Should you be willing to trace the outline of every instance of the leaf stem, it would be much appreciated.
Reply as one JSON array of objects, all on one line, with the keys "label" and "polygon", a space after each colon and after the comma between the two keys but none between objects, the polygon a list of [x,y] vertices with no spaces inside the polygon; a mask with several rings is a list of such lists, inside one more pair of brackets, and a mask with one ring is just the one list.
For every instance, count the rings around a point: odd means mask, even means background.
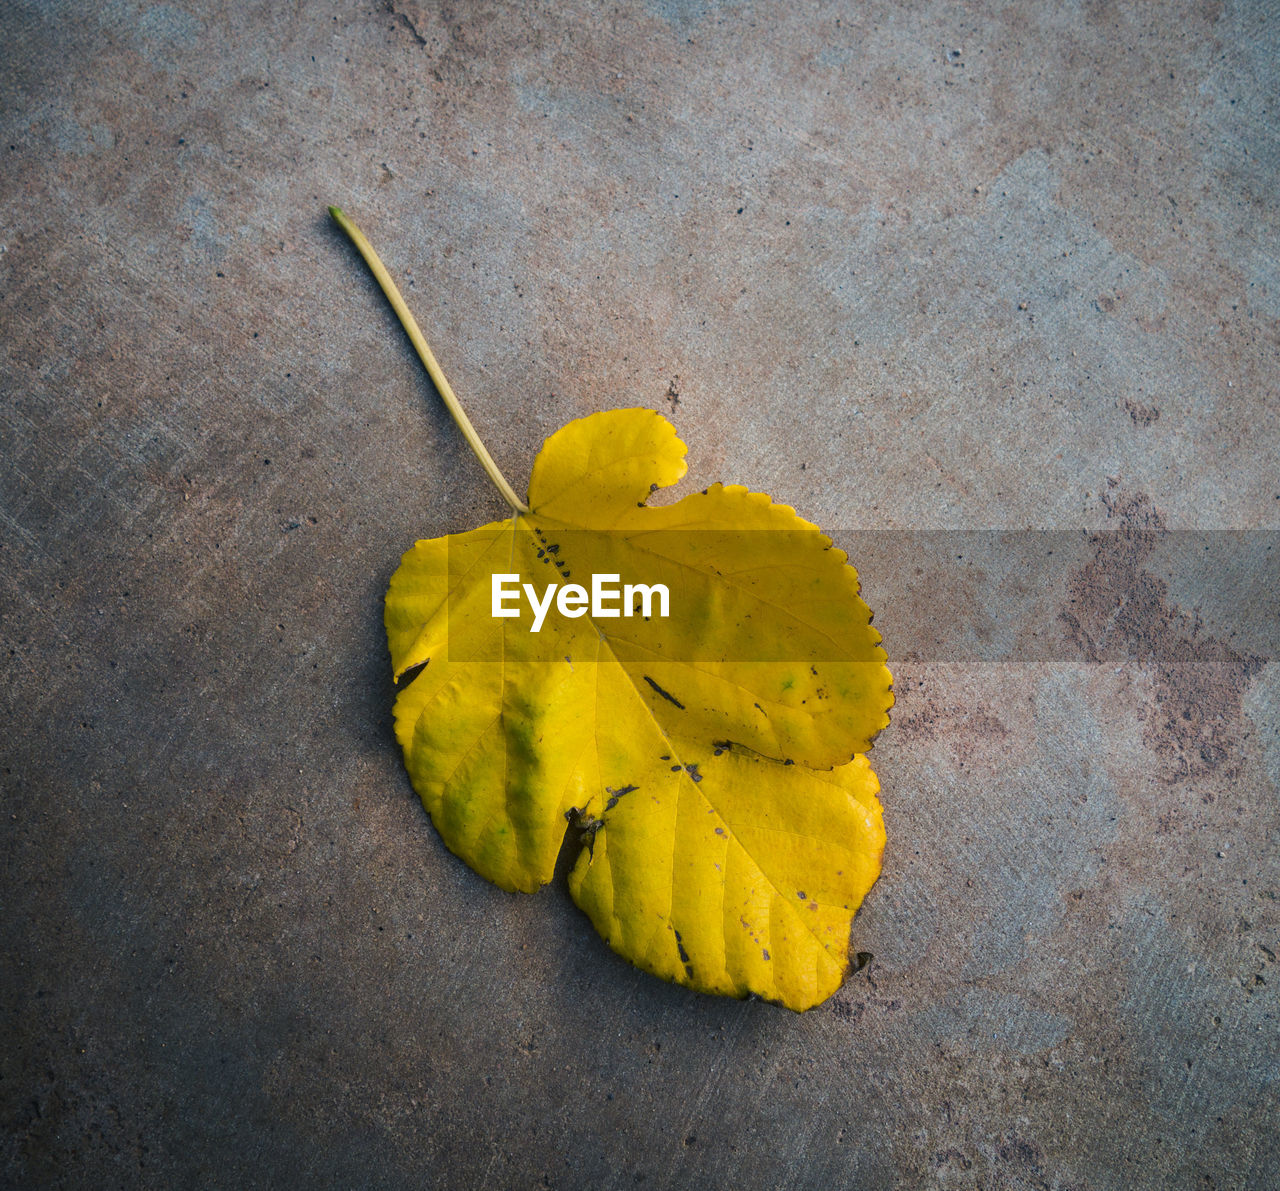
[{"label": "leaf stem", "polygon": [[331,205],[328,212],[349,237],[365,261],[399,319],[422,363],[466,441],[505,500],[518,513],[529,513],[529,508],[518,497],[487,450],[457,398],[399,290],[367,238],[340,208]]}]

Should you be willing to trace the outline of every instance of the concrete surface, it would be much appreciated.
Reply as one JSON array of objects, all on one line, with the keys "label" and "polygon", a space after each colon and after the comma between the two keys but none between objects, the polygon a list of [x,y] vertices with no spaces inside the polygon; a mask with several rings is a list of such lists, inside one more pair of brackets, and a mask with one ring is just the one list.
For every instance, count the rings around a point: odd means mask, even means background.
[{"label": "concrete surface", "polygon": [[[1280,665],[1232,641],[1229,605],[1212,624],[1214,577],[1154,576],[1139,529],[1279,529],[1280,14],[1274,3],[836,4],[663,0],[615,5],[18,3],[0,14],[0,303],[3,455],[0,574],[3,647],[3,1180],[10,1186],[1267,1188],[1280,1184],[1276,952]],[[855,925],[855,947],[876,957],[830,1003],[808,1014],[695,996],[631,970],[599,941],[560,885],[529,899],[497,892],[444,850],[409,788],[393,738],[380,606],[387,577],[410,542],[501,516],[503,506],[442,411],[361,265],[324,214],[340,203],[382,248],[488,445],[519,488],[546,433],[594,409],[642,403],[668,412],[691,447],[689,487],[722,478],[766,490],[831,530],[1103,529],[1087,559],[1050,577],[1060,644],[1046,657],[894,653],[909,615],[948,619],[948,590],[920,591],[911,550],[886,537],[862,576],[897,673],[896,719],[875,749],[890,840],[885,872]],[[995,600],[973,632],[1009,633],[1013,607]]]}]

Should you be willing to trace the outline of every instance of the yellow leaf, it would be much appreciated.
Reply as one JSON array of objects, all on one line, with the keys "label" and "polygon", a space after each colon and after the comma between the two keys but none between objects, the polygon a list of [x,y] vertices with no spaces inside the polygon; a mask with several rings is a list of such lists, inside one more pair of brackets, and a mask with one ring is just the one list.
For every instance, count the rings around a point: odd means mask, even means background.
[{"label": "yellow leaf", "polygon": [[[395,728],[412,782],[448,847],[505,890],[533,891],[552,878],[567,831],[580,847],[569,881],[570,892],[614,950],[649,972],[702,991],[739,996],[755,994],[802,1011],[828,997],[845,977],[852,917],[879,872],[884,842],[877,782],[864,754],[888,719],[892,680],[853,569],[818,529],[763,495],[717,484],[668,506],[648,507],[648,495],[685,475],[684,448],[668,421],[652,411],[635,409],[596,414],[569,424],[548,439],[534,464],[526,508],[480,446],[476,452],[515,512],[504,522],[414,545],[390,581],[385,621],[396,680]],[[479,442],[406,309],[366,241],[335,211],[376,273],[469,441]]]},{"label": "yellow leaf", "polygon": [[[550,880],[571,819],[586,838],[569,886],[611,946],[644,969],[704,991],[766,997],[800,1009],[828,997],[844,976],[852,915],[879,870],[883,841],[875,776],[861,755],[887,720],[891,680],[853,570],[817,529],[761,495],[718,485],[665,507],[643,505],[652,488],[682,476],[684,449],[667,421],[649,410],[622,410],[572,422],[549,439],[533,468],[528,513],[466,533],[416,544],[390,581],[385,621],[396,677],[425,664],[396,700],[395,723],[412,781],[448,846],[483,875],[506,889],[531,891]],[[549,608],[537,633],[527,601],[516,618],[492,616],[492,575],[513,574],[545,584],[601,573],[631,576],[647,584],[670,580],[673,606],[670,617],[570,618]]]}]

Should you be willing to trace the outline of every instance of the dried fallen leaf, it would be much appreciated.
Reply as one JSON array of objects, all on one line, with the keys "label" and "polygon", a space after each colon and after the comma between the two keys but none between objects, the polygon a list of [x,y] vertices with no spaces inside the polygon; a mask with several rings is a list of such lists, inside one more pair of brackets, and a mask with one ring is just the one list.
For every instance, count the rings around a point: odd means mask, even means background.
[{"label": "dried fallen leaf", "polygon": [[[683,477],[685,448],[666,419],[646,409],[605,412],[569,424],[548,439],[534,464],[527,506],[519,501],[475,435],[400,297],[365,238],[335,209],[334,214],[373,268],[452,412],[514,512],[507,521],[414,545],[391,580],[385,619],[396,679],[419,667],[396,697],[395,724],[412,782],[447,845],[484,876],[506,889],[532,891],[551,879],[566,832],[575,829],[581,846],[569,879],[570,893],[617,952],[656,975],[709,993],[762,996],[801,1011],[827,998],[845,978],[852,916],[879,872],[884,839],[876,778],[863,754],[888,720],[892,680],[853,569],[818,529],[763,495],[718,484],[669,506],[648,507],[649,493]],[[591,587],[591,575],[624,578],[651,590],[624,606],[553,604],[549,585]],[[493,576],[535,581],[498,617]],[[671,592],[670,616],[658,614],[656,584]]]}]

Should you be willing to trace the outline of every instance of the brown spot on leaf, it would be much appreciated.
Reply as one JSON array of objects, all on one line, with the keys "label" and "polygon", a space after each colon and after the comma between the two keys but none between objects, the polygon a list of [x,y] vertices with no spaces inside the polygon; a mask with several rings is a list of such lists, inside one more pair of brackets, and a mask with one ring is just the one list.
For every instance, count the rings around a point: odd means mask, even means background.
[{"label": "brown spot on leaf", "polygon": [[679,955],[689,978],[693,980],[694,974],[690,958],[683,944],[681,935],[679,931],[673,928],[673,932],[677,946]]},{"label": "brown spot on leaf", "polygon": [[685,710],[685,705],[664,689],[653,679],[645,674],[644,680],[651,688],[663,698],[673,704],[681,710]]},{"label": "brown spot on leaf", "polygon": [[606,792],[609,796],[605,809],[607,811],[614,808],[622,797],[638,789],[637,785],[628,785],[615,789],[606,787]]}]

